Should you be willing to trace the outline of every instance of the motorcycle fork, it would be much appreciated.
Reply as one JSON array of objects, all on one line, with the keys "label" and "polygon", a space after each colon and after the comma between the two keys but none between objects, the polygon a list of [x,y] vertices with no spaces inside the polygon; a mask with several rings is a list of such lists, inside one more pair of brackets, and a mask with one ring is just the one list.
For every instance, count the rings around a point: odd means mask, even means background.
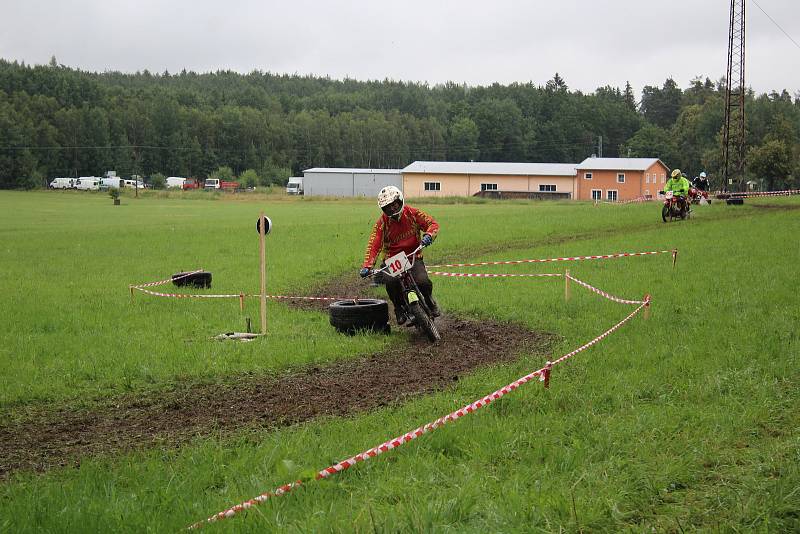
[{"label": "motorcycle fork", "polygon": [[415,280],[412,275],[406,273],[401,279],[402,286],[405,296],[405,301],[407,305],[413,302],[419,302],[424,311],[430,316],[430,311],[423,295],[417,285]]}]

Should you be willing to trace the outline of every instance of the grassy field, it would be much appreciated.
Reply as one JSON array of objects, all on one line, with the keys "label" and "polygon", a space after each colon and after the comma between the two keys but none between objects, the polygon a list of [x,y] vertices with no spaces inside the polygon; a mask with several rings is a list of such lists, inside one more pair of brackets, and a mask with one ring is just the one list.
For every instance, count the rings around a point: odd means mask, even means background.
[{"label": "grassy field", "polygon": [[[800,373],[798,275],[800,260],[800,198],[749,199],[744,206],[697,207],[693,220],[663,225],[658,204],[604,205],[529,202],[421,203],[442,225],[441,236],[427,254],[427,263],[535,258],[680,248],[676,270],[667,255],[596,261],[473,268],[472,272],[562,272],[566,266],[577,277],[625,299],[653,295],[651,319],[637,318],[602,343],[555,370],[549,391],[532,383],[490,407],[328,481],[313,484],[211,528],[229,531],[479,531],[630,530],[682,531],[686,529],[790,531],[800,529]],[[245,325],[236,300],[173,300],[128,294],[128,284],[159,280],[179,270],[201,267],[214,272],[213,294],[258,290],[257,215],[263,209],[276,225],[267,242],[269,293],[305,294],[344,272],[356,272],[377,209],[371,200],[313,201],[270,196],[234,199],[127,197],[115,208],[107,196],[66,192],[0,193],[0,308],[6,312],[0,334],[0,421],[24,418],[29,411],[61,406],[83,407],[124,392],[146,395],[180,381],[217,381],[242,373],[276,373],[306,365],[349,358],[407,341],[407,335],[342,337],[333,332],[324,314],[269,302],[269,338],[245,345],[210,342],[209,336]],[[84,459],[78,468],[16,474],[0,485],[0,531],[174,531],[222,509],[380,443],[461,406],[542,365],[542,355],[520,354],[517,362],[481,370],[445,391],[355,417],[327,418],[279,430],[244,429],[234,438],[200,438],[179,449],[151,449],[121,456]],[[555,358],[586,342],[624,317],[630,309],[573,286],[573,298],[565,304],[562,279],[435,279],[436,294],[445,312],[512,322],[559,335]],[[257,301],[252,300],[245,311],[257,322]]]}]

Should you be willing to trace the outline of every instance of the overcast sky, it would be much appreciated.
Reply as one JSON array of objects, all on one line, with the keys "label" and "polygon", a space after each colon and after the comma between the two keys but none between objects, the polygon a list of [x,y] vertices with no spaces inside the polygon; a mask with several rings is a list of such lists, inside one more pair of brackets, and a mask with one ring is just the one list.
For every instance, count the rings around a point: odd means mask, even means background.
[{"label": "overcast sky", "polygon": [[[628,79],[638,94],[644,85],[661,85],[670,75],[683,88],[696,76],[723,77],[726,67],[730,0],[528,0],[322,1],[300,0],[140,0],[127,2],[111,0],[0,0],[0,58],[44,65],[53,55],[63,65],[94,71],[116,70],[127,72],[148,69],[152,72],[191,70],[199,72],[227,69],[245,73],[254,70],[361,79],[393,79],[436,83],[452,81],[474,85],[519,82],[543,84],[558,71],[570,88],[589,92],[604,84],[622,87]],[[757,7],[766,11],[798,44],[800,40],[800,0],[747,0],[746,83],[758,92],[787,89],[794,95],[800,90],[800,48]]]}]

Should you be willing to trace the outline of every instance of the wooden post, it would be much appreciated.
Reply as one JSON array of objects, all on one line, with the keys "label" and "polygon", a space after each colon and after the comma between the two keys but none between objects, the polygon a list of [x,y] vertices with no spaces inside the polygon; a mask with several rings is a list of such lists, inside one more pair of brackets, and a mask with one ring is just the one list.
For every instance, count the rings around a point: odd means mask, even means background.
[{"label": "wooden post", "polygon": [[134,297],[134,290],[132,285],[129,285],[129,286],[131,301],[133,301]]},{"label": "wooden post", "polygon": [[549,388],[550,379],[550,375],[552,367],[552,362],[548,361],[544,369],[543,373],[542,380],[544,384],[544,388]]},{"label": "wooden post", "polygon": [[565,301],[569,301],[571,296],[570,285],[570,273],[569,269],[565,269]]},{"label": "wooden post", "polygon": [[260,301],[261,329],[261,334],[266,334],[267,323],[266,316],[266,277],[265,254],[265,238],[266,224],[263,211],[260,213],[259,224],[260,260]]},{"label": "wooden post", "polygon": [[240,307],[240,311],[243,312],[244,310],[244,294],[240,293],[239,298]]},{"label": "wooden post", "polygon": [[678,253],[678,249],[677,248],[672,251],[673,266],[673,270],[676,266],[677,257]]},{"label": "wooden post", "polygon": [[651,296],[647,293],[644,298],[645,302],[646,302],[644,312],[644,319],[646,320],[650,318],[650,316]]}]

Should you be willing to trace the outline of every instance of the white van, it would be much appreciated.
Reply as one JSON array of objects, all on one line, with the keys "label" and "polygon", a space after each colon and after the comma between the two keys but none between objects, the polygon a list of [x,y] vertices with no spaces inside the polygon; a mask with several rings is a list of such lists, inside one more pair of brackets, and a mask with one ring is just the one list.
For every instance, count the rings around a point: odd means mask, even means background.
[{"label": "white van", "polygon": [[187,178],[180,177],[176,177],[172,176],[166,178],[166,188],[178,188],[182,190]]},{"label": "white van", "polygon": [[54,189],[71,189],[75,187],[75,179],[71,178],[55,178],[49,183],[49,188]]},{"label": "white van", "polygon": [[106,189],[112,188],[119,189],[122,185],[122,179],[113,175],[112,177],[108,177],[100,179],[100,189]]},{"label": "white van", "polygon": [[220,189],[220,180],[217,178],[209,178],[205,180],[205,183],[204,188],[207,189]]},{"label": "white van", "polygon": [[123,180],[124,186],[125,187],[144,189],[145,187],[144,183],[141,181],[137,180],[125,179],[127,180]]},{"label": "white van", "polygon": [[75,182],[76,189],[81,190],[100,190],[100,178],[94,177],[79,177]]},{"label": "white van", "polygon": [[303,177],[291,177],[288,181],[286,189],[287,194],[294,195],[303,195]]}]

